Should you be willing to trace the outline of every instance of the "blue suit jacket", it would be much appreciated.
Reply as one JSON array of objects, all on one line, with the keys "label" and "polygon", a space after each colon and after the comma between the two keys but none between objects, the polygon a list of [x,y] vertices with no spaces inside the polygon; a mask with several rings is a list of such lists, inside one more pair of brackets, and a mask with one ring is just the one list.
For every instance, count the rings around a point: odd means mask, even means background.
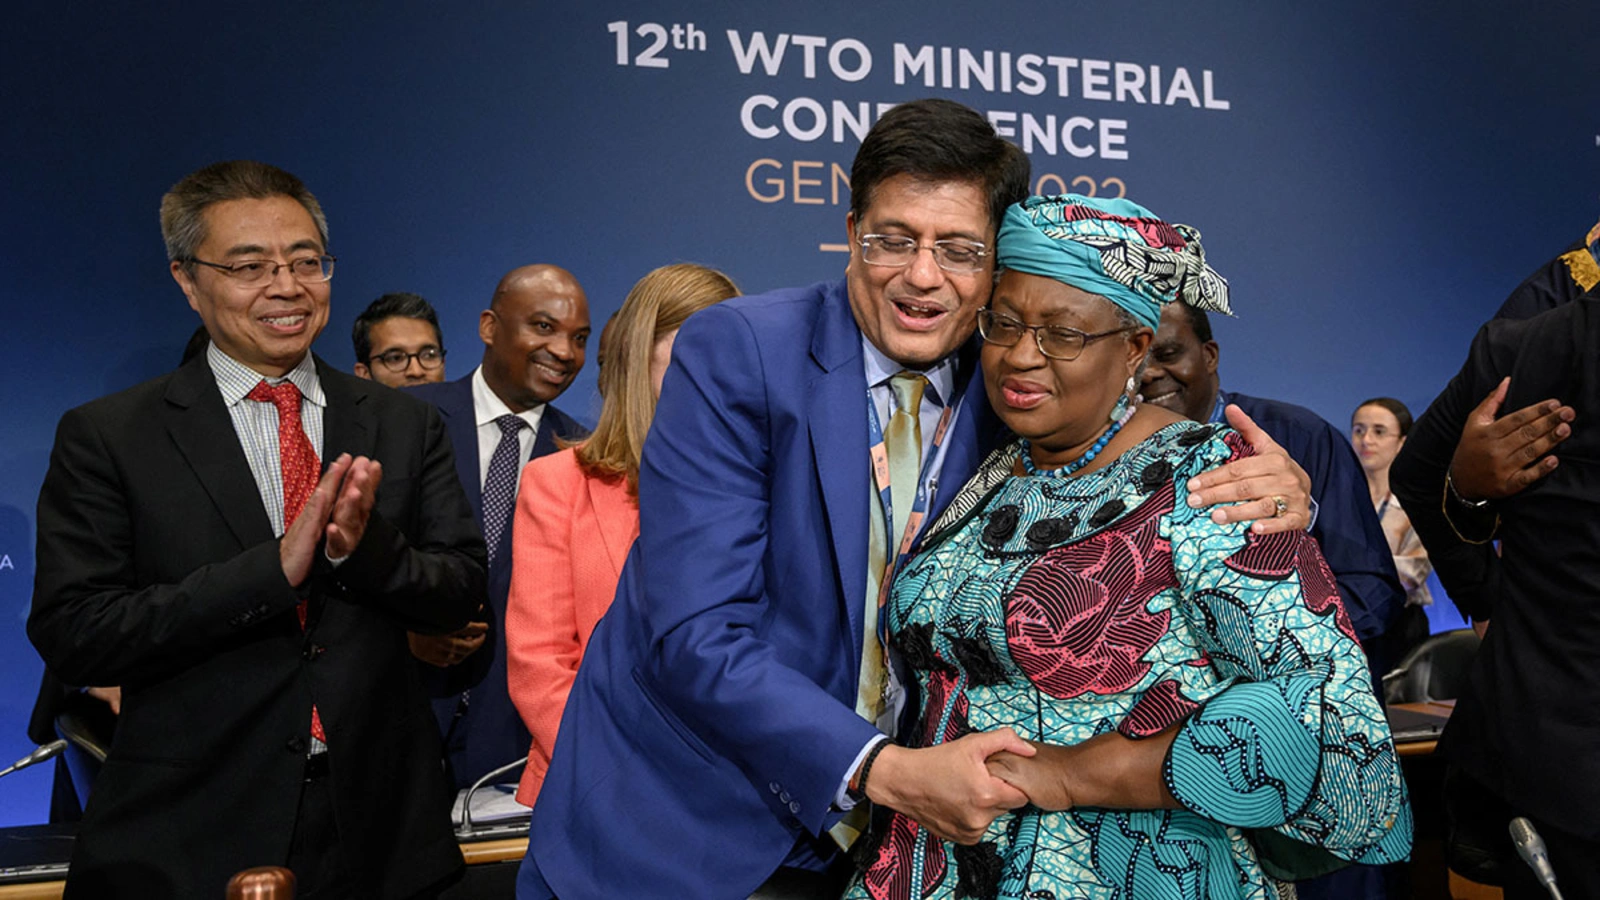
[{"label": "blue suit jacket", "polygon": [[[466,787],[487,772],[525,756],[532,740],[508,694],[503,630],[511,567],[510,538],[512,517],[508,516],[499,540],[502,551],[488,571],[489,631],[483,647],[459,664],[444,670],[419,662],[425,687],[433,698],[434,714],[445,742],[445,752],[458,789]],[[420,385],[407,391],[437,406],[455,452],[457,473],[481,532],[484,526],[476,417],[470,376],[448,383]],[[579,422],[547,403],[532,447],[530,459],[558,451],[557,440],[580,440],[589,433]],[[458,720],[456,716],[461,692],[471,689],[470,703]],[[485,535],[485,540],[492,543],[496,537]]]},{"label": "blue suit jacket", "polygon": [[[866,388],[860,337],[842,281],[727,301],[693,316],[677,337],[640,475],[641,536],[627,562],[613,606],[594,632],[566,708],[551,766],[533,815],[529,855],[555,893],[566,900],[637,895],[642,884],[653,897],[744,898],[782,863],[799,839],[820,836],[839,816],[829,808],[842,777],[876,729],[854,713],[866,586],[870,486]],[[935,512],[954,495],[998,437],[999,426],[989,409],[970,349],[957,381],[962,407],[950,431]]]}]

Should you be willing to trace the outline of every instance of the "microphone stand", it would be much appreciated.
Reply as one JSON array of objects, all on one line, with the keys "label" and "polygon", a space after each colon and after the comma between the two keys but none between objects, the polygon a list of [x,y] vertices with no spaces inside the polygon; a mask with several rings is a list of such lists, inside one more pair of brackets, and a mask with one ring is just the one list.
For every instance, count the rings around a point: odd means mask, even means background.
[{"label": "microphone stand", "polygon": [[457,827],[456,831],[458,838],[469,837],[473,834],[474,828],[471,817],[471,801],[475,793],[485,784],[526,764],[526,756],[493,770],[481,777],[470,786],[463,799],[462,808],[462,823]]},{"label": "microphone stand", "polygon": [[61,754],[68,747],[68,742],[62,738],[38,747],[26,756],[18,760],[0,772],[1,777],[51,759]]}]

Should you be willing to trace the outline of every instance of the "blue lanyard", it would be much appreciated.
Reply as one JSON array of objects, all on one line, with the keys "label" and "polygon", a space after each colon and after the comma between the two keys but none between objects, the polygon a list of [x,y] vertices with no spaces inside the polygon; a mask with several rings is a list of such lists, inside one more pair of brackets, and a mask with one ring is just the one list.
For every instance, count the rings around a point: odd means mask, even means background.
[{"label": "blue lanyard", "polygon": [[[893,574],[898,572],[910,555],[916,539],[920,534],[934,492],[930,488],[930,477],[955,409],[955,404],[946,405],[936,427],[931,444],[924,456],[912,510],[897,549],[892,541],[893,509],[885,438],[870,387],[867,398],[871,468],[883,512],[886,547],[893,550],[886,554],[890,561],[880,583],[878,602],[880,610],[885,602]],[[920,410],[908,411],[920,417]]]}]

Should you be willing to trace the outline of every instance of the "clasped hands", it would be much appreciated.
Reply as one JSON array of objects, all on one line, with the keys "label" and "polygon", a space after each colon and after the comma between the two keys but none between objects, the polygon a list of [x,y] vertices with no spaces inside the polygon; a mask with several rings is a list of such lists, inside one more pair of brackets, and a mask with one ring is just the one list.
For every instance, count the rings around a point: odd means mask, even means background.
[{"label": "clasped hands", "polygon": [[331,559],[340,560],[354,552],[365,532],[382,476],[382,464],[364,456],[353,458],[345,452],[337,458],[324,474],[299,514],[286,530],[279,543],[280,559],[285,577],[291,586],[299,587],[308,578],[320,544],[326,541],[326,554]]},{"label": "clasped hands", "polygon": [[413,656],[424,663],[440,668],[447,668],[458,664],[480,649],[486,640],[488,625],[486,621],[473,621],[457,631],[440,635],[431,635],[408,631],[408,645]]},{"label": "clasped hands", "polygon": [[1073,746],[1024,741],[1010,728],[969,734],[948,743],[921,749],[885,747],[871,770],[866,790],[869,798],[913,818],[941,839],[969,845],[977,843],[995,818],[1006,812],[1029,804],[1048,811],[1068,810],[1080,805],[1133,809],[1174,808],[1178,805],[1161,779],[1161,767],[1179,728],[1174,726],[1158,734],[1134,741],[1115,732],[1098,735]]}]

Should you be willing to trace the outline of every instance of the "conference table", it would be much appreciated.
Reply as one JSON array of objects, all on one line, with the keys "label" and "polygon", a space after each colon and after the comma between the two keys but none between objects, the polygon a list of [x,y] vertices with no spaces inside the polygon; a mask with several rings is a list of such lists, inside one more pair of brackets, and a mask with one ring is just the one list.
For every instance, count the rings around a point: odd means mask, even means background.
[{"label": "conference table", "polygon": [[1390,705],[1387,711],[1391,730],[1395,742],[1397,754],[1402,757],[1430,756],[1436,751],[1438,738],[1456,705],[1454,699]]},{"label": "conference table", "polygon": [[[70,854],[71,828],[59,826],[24,826],[0,830],[0,900],[59,900],[62,894],[65,862]],[[477,894],[473,884],[488,881],[505,882],[522,858],[527,846],[526,834],[502,827],[488,830],[460,842],[463,856],[469,868],[467,876],[447,897],[469,897]],[[1431,756],[1435,751],[1438,737],[1454,706],[1453,700],[1392,705],[1388,713],[1398,755],[1406,759]],[[57,866],[54,872],[32,876],[33,880],[22,881],[5,867],[17,854],[4,852],[5,841],[30,841],[38,858]]]},{"label": "conference table", "polygon": [[[61,900],[64,886],[65,865],[70,853],[73,827],[42,825],[0,829],[0,847],[25,841],[27,848],[21,851],[37,862],[51,865],[51,870],[19,878],[18,873],[7,869],[16,858],[16,847],[9,854],[0,848],[0,900]],[[448,890],[441,899],[508,896],[527,846],[526,823],[519,829],[495,828],[462,840],[460,845],[468,870],[462,881]]]}]

